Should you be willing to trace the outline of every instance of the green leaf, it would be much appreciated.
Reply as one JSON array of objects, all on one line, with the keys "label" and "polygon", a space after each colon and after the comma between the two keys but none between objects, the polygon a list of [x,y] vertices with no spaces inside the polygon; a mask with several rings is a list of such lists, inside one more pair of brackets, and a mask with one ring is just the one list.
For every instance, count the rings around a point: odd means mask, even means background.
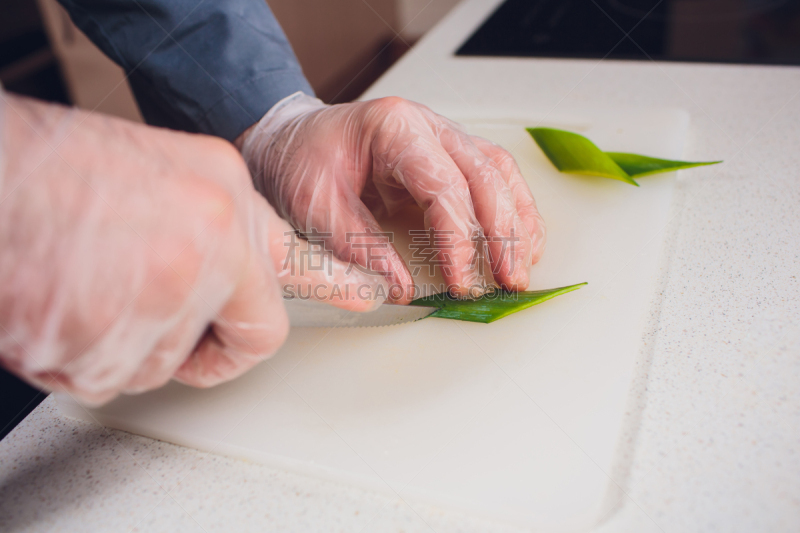
[{"label": "green leaf", "polygon": [[694,167],[720,163],[723,161],[703,162],[687,162],[655,158],[631,153],[603,152],[587,138],[576,133],[550,128],[527,128],[527,130],[545,154],[558,170],[562,172],[597,176],[620,180],[638,186],[633,178]]},{"label": "green leaf", "polygon": [[478,298],[470,300],[454,298],[447,293],[442,293],[413,300],[410,305],[436,307],[440,308],[428,317],[443,318],[482,323],[489,323],[540,303],[565,293],[573,291],[587,284],[581,283],[574,285],[546,290],[517,292],[495,291]]},{"label": "green leaf", "polygon": [[571,132],[549,128],[527,128],[527,130],[557,169],[562,172],[598,176],[615,179],[638,186],[636,182],[615,162],[584,136]]},{"label": "green leaf", "polygon": [[721,163],[723,161],[703,162],[688,162],[654,158],[637,154],[613,152],[604,152],[610,158],[632,178],[636,178],[655,174],[689,168],[709,165]]}]

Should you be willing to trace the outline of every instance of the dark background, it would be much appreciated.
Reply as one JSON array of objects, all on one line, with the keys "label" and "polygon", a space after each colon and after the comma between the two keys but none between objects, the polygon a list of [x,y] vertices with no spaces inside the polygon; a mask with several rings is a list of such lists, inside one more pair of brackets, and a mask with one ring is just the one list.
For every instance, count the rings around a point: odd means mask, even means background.
[{"label": "dark background", "polygon": [[506,0],[457,51],[457,55],[580,58],[592,58],[749,63],[800,65],[800,0]]}]

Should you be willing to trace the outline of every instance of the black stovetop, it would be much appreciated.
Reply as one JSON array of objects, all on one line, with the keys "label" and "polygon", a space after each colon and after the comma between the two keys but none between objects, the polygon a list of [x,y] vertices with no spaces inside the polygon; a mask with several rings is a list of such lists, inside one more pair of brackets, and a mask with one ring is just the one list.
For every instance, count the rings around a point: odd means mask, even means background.
[{"label": "black stovetop", "polygon": [[800,0],[506,0],[460,48],[455,54],[465,56],[506,56],[584,58],[640,59],[800,65]]}]

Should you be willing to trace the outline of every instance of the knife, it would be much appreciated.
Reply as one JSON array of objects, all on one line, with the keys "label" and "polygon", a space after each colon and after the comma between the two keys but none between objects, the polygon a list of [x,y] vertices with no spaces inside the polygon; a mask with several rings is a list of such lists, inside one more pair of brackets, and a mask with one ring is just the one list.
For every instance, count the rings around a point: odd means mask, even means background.
[{"label": "knife", "polygon": [[292,298],[285,298],[284,303],[292,327],[367,327],[396,325],[412,322],[423,319],[439,309],[435,307],[413,306],[389,304],[384,303],[375,310],[362,313],[341,309],[325,303],[313,300]]}]

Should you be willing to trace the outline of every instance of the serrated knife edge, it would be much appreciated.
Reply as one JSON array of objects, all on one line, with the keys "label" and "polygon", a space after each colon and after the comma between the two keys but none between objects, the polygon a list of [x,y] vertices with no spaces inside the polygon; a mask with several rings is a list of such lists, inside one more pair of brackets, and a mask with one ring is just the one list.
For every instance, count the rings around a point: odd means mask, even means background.
[{"label": "serrated knife edge", "polygon": [[438,310],[439,308],[431,307],[383,304],[374,311],[362,313],[341,309],[319,301],[296,299],[284,299],[284,304],[292,327],[375,327],[397,325],[416,321],[426,317]]}]

